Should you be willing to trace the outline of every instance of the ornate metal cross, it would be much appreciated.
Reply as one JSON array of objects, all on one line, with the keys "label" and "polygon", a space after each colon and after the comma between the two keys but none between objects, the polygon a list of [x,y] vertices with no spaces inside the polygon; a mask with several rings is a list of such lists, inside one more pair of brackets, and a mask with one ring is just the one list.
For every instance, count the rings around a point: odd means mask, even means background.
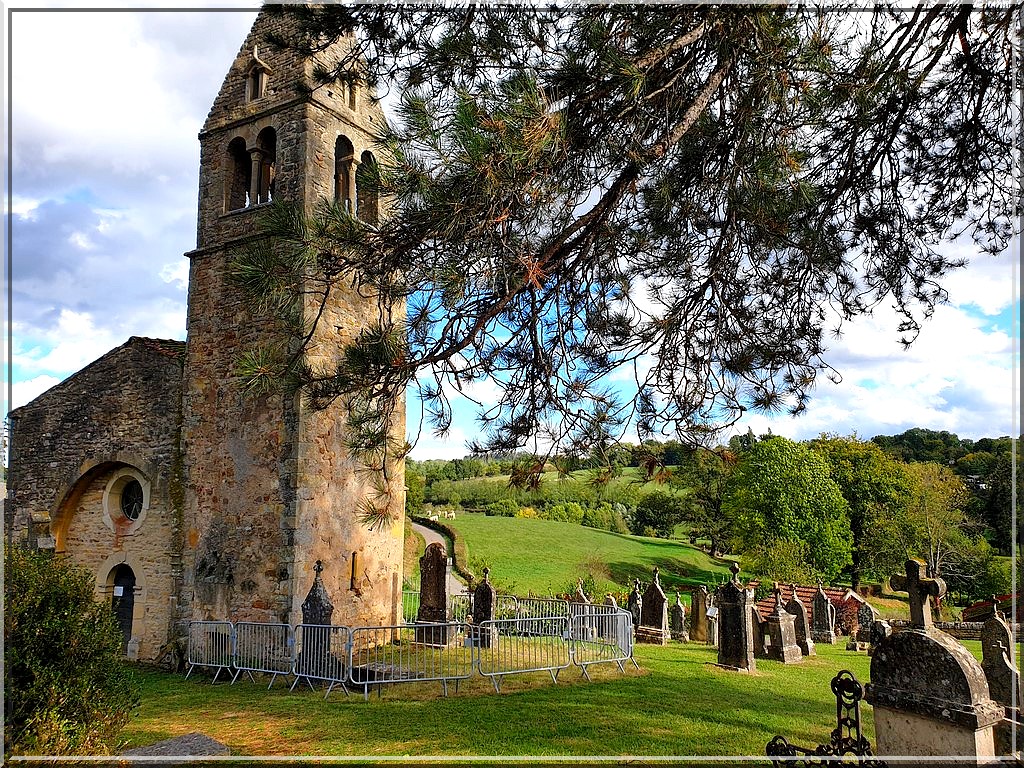
[{"label": "ornate metal cross", "polygon": [[317,576],[324,570],[321,560],[317,560],[313,568],[314,571]]},{"label": "ornate metal cross", "polygon": [[928,606],[928,596],[940,598],[946,594],[946,583],[940,578],[929,578],[923,577],[925,570],[925,562],[915,559],[908,559],[905,565],[906,576],[900,575],[891,576],[890,583],[893,590],[908,592],[909,597],[911,620],[911,625],[918,628],[929,629],[932,625],[932,619],[930,610]]}]

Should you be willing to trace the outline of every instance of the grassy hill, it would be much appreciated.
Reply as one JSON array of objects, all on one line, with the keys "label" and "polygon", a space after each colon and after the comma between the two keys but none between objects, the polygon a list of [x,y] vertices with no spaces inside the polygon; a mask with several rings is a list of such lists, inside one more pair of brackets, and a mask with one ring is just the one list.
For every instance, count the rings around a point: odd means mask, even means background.
[{"label": "grassy hill", "polygon": [[633,578],[649,581],[653,567],[659,566],[663,588],[668,592],[677,587],[716,583],[729,576],[729,560],[712,558],[700,550],[677,541],[617,534],[568,523],[524,518],[490,517],[480,514],[461,514],[453,521],[447,521],[465,540],[469,552],[470,566],[479,576],[484,563],[491,569],[491,580],[499,589],[525,596],[529,592],[545,595],[567,591],[578,578],[592,576],[599,592],[626,593]]}]

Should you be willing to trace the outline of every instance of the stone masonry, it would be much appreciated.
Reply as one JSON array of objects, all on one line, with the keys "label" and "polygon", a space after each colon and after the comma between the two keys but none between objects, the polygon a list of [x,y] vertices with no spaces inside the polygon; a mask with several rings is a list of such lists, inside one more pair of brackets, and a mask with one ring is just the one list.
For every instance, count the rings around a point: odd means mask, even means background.
[{"label": "stone masonry", "polygon": [[[141,658],[154,658],[164,643],[183,634],[189,620],[219,619],[296,622],[317,560],[324,562],[323,585],[335,606],[335,623],[393,625],[400,617],[404,491],[403,467],[397,465],[387,481],[391,525],[373,531],[360,521],[360,505],[372,492],[372,481],[347,452],[343,403],[315,412],[298,395],[244,394],[234,373],[237,357],[256,344],[289,343],[278,321],[255,313],[229,276],[229,253],[253,239],[260,210],[270,201],[289,201],[309,214],[320,200],[333,199],[367,220],[376,220],[378,201],[358,184],[357,165],[374,162],[372,136],[384,115],[355,81],[302,94],[293,86],[310,82],[315,63],[265,44],[269,33],[287,37],[292,29],[289,14],[262,11],[232,64],[200,134],[200,177],[196,250],[189,253],[188,343],[134,338],[12,414],[11,469],[5,515],[9,537],[64,553],[96,574],[98,591],[111,588],[114,570],[125,563],[136,577],[133,635]],[[332,293],[306,360],[315,367],[333,365],[341,348],[378,317],[378,303],[345,286]],[[144,510],[135,521],[118,514],[119,499],[133,479],[144,489]],[[396,438],[404,438],[404,403],[399,402],[391,427]],[[322,55],[332,58],[352,42],[344,37]],[[304,312],[310,318],[318,302],[311,294]]]}]

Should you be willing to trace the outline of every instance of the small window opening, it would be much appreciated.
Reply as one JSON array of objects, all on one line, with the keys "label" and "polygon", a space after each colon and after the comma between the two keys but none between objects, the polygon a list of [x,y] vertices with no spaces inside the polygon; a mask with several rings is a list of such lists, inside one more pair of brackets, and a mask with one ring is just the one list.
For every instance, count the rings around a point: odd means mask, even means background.
[{"label": "small window opening", "polygon": [[339,136],[336,141],[335,150],[334,193],[334,199],[340,201],[345,210],[352,211],[353,207],[353,197],[352,193],[355,183],[354,171],[355,167],[354,148],[351,142],[344,136]]},{"label": "small window opening", "polygon": [[243,209],[249,205],[249,193],[251,185],[251,178],[252,164],[243,138],[237,137],[228,144],[228,161],[229,165],[226,182],[225,207],[227,211]]},{"label": "small window opening", "polygon": [[138,480],[132,479],[124,485],[121,491],[120,498],[120,508],[123,515],[129,520],[134,521],[138,519],[143,507],[144,499],[144,494],[143,489]]},{"label": "small window opening", "polygon": [[349,82],[347,86],[349,109],[356,110],[357,92],[357,85],[353,82]]},{"label": "small window opening", "polygon": [[246,73],[245,96],[247,102],[251,102],[261,98],[266,94],[268,78],[270,71],[269,67],[258,58],[258,48],[254,46],[252,60]]},{"label": "small window opening", "polygon": [[364,151],[361,156],[356,180],[357,200],[357,215],[364,222],[375,225],[378,220],[378,196],[379,178],[377,165],[374,157],[370,151]]},{"label": "small window opening", "polygon": [[276,133],[274,129],[269,127],[262,130],[257,138],[256,147],[253,153],[253,187],[250,196],[255,204],[271,202],[274,194],[275,180],[276,146]]}]

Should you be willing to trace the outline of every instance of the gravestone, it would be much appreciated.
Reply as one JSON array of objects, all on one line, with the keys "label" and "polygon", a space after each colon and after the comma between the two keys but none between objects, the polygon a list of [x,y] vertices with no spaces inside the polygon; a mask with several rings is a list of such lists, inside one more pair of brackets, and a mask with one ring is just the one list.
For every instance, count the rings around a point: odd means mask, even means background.
[{"label": "gravestone", "polygon": [[470,634],[475,646],[490,649],[495,631],[493,626],[484,626],[485,622],[493,621],[495,617],[496,595],[496,590],[489,581],[489,568],[485,567],[483,571],[483,580],[478,584],[473,593],[472,627],[470,629]]},{"label": "gravestone", "polygon": [[[446,625],[448,600],[447,595],[447,559],[443,545],[435,542],[428,545],[420,561],[420,603],[416,618],[415,639],[417,643],[439,646],[446,646],[449,641],[449,629]],[[422,626],[433,624],[440,626]]]},{"label": "gravestone", "polygon": [[835,644],[836,640],[835,626],[837,609],[827,595],[820,581],[812,602],[812,619],[811,640],[817,643]]},{"label": "gravestone", "polygon": [[604,605],[608,605],[614,608],[618,609],[617,599],[610,593],[606,593],[604,601]]},{"label": "gravestone", "polygon": [[869,656],[873,655],[877,647],[883,640],[891,635],[893,631],[891,626],[887,621],[881,620],[877,620],[872,624],[871,642],[868,651]]},{"label": "gravestone", "polygon": [[792,595],[786,606],[786,610],[794,616],[794,627],[797,645],[804,656],[812,656],[816,655],[814,643],[811,637],[807,609],[800,599],[795,585],[791,585]]},{"label": "gravestone", "polygon": [[296,669],[300,677],[304,674],[316,674],[322,677],[334,669],[340,669],[344,666],[340,659],[332,658],[330,641],[331,631],[330,627],[334,609],[321,577],[323,569],[322,561],[316,560],[314,567],[314,581],[301,607],[303,628],[302,633],[302,647],[297,660]]},{"label": "gravestone", "polygon": [[675,594],[675,602],[671,607],[669,611],[669,616],[670,634],[672,639],[685,642],[689,640],[685,627],[685,609],[681,601],[678,590]]},{"label": "gravestone", "polygon": [[636,638],[637,642],[663,645],[667,644],[670,635],[668,623],[668,602],[660,584],[659,571],[655,566],[652,580],[642,595],[640,615],[640,625],[637,629]]},{"label": "gravestone", "polygon": [[738,580],[739,565],[734,562],[731,566],[732,578],[716,590],[714,603],[717,610],[718,656],[718,665],[730,669],[742,671],[756,671],[754,648],[753,628],[751,624],[751,611],[754,601],[753,591],[746,588]]},{"label": "gravestone", "polygon": [[872,627],[877,617],[875,611],[872,606],[865,601],[859,604],[857,612],[857,626],[855,632],[851,633],[846,649],[848,650],[865,651],[870,648]]},{"label": "gravestone", "polygon": [[774,608],[767,618],[765,624],[770,641],[767,651],[768,658],[787,664],[796,663],[802,661],[803,655],[800,648],[797,644],[795,629],[795,616],[787,610],[783,604],[781,587],[775,582],[773,590],[775,601]]},{"label": "gravestone", "polygon": [[753,646],[755,657],[760,658],[768,658],[768,641],[767,628],[765,622],[757,608],[756,603],[752,603],[749,607],[750,623],[753,641]]},{"label": "gravestone", "polygon": [[633,623],[634,633],[638,631],[640,624],[642,605],[642,594],[640,580],[636,578],[627,599],[627,609],[631,614]]},{"label": "gravestone", "polygon": [[709,606],[706,613],[707,623],[707,640],[708,644],[717,647],[719,635],[718,631],[719,623],[719,613],[718,608],[713,602]]},{"label": "gravestone", "polygon": [[690,629],[689,636],[690,640],[696,642],[708,642],[708,636],[707,615],[709,594],[706,585],[700,585],[691,595]]},{"label": "gravestone", "polygon": [[964,758],[964,762],[989,762],[995,755],[994,726],[1004,718],[1004,707],[992,700],[982,667],[962,644],[933,626],[928,601],[929,595],[939,598],[945,594],[945,583],[940,579],[924,578],[924,562],[909,559],[905,565],[906,576],[893,576],[890,582],[893,589],[908,592],[911,616],[910,627],[881,640],[874,650],[870,668],[871,681],[866,688],[866,700],[873,706],[877,751],[880,755],[943,756]]},{"label": "gravestone", "polygon": [[1007,717],[1012,723],[1002,722],[995,728],[996,752],[1001,755],[1010,755],[1013,751],[1012,729],[1016,726],[1018,746],[1024,738],[1021,734],[1022,720],[1024,713],[1024,694],[1021,690],[1020,675],[1015,662],[1015,646],[1013,632],[998,609],[998,603],[994,601],[996,608],[994,614],[983,625],[981,639],[983,656],[982,667],[988,684],[991,697],[1003,706]]}]

